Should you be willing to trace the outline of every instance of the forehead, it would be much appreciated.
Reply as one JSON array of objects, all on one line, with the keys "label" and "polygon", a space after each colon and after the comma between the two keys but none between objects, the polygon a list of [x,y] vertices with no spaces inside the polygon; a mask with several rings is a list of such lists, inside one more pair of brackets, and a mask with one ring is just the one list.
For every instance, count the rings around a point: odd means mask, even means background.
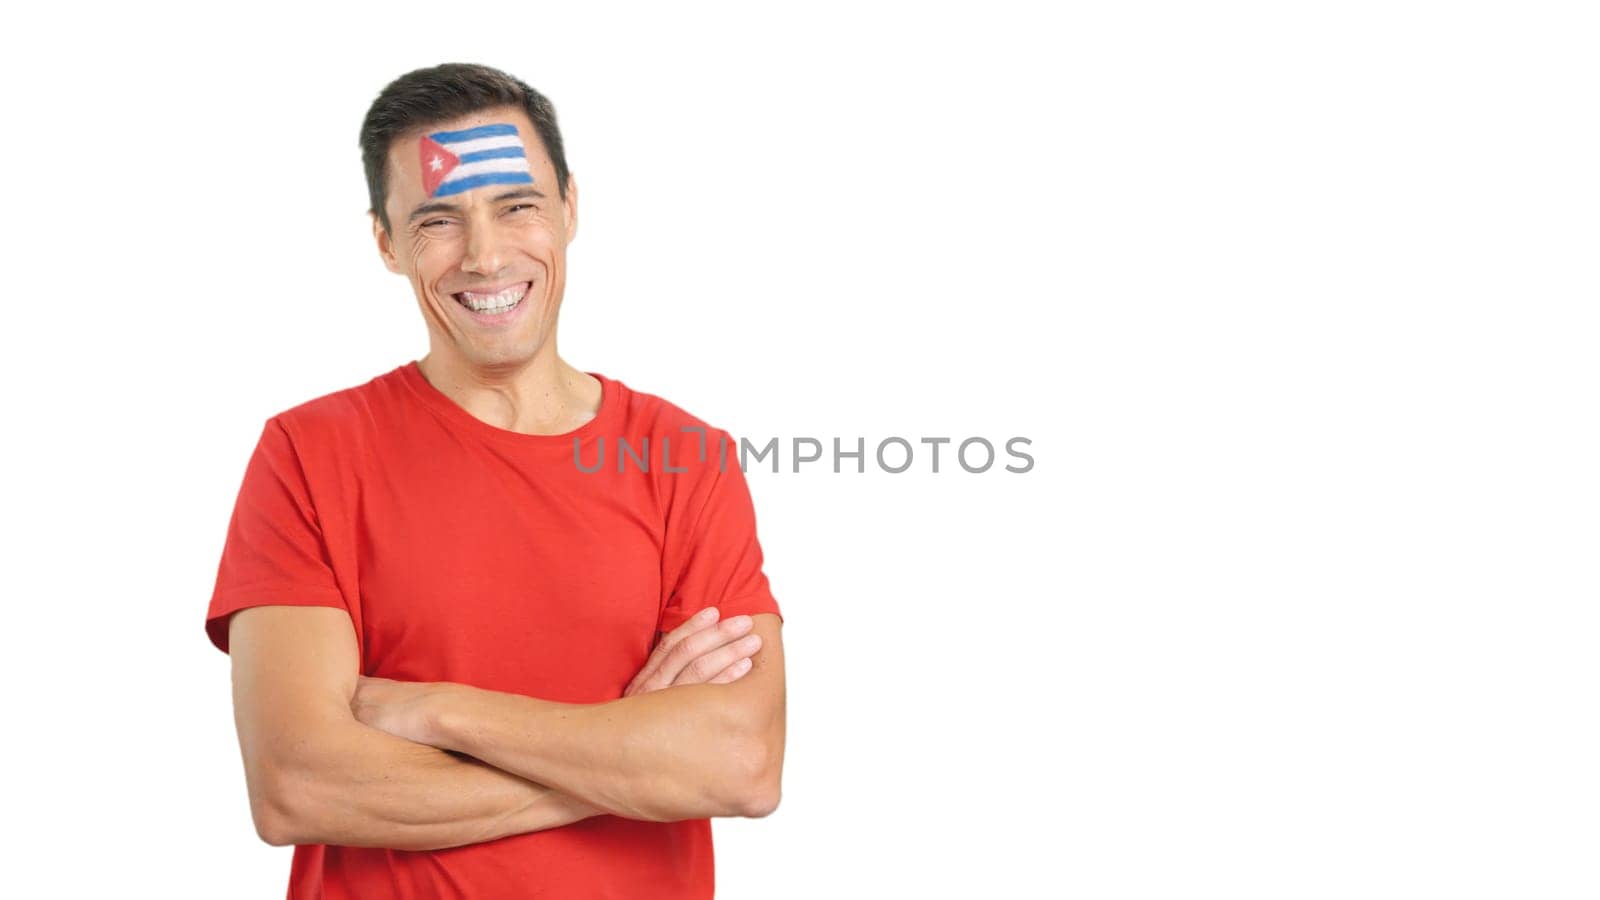
[{"label": "forehead", "polygon": [[433,123],[396,138],[389,148],[389,196],[403,203],[462,194],[478,187],[502,184],[530,184],[540,181],[545,160],[541,141],[524,112],[519,107],[496,107]]}]

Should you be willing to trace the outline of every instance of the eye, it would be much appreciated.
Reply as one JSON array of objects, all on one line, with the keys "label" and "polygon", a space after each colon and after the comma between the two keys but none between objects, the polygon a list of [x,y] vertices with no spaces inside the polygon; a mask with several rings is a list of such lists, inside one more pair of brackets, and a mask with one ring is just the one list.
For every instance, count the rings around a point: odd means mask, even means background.
[{"label": "eye", "polygon": [[432,228],[448,224],[448,220],[440,219],[436,219],[432,220],[426,221],[420,226],[425,229]]},{"label": "eye", "polygon": [[523,210],[534,210],[538,208],[531,204],[517,204],[507,208],[506,213],[514,213]]}]

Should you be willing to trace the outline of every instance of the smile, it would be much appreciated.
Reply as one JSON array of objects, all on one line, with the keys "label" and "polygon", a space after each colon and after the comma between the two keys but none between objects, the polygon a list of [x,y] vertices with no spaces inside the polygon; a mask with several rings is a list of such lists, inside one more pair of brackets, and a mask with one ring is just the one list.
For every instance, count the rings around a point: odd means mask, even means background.
[{"label": "smile", "polygon": [[531,282],[521,282],[500,289],[492,293],[465,291],[453,294],[454,299],[472,312],[484,315],[494,315],[506,313],[516,308],[520,304],[531,288]]}]

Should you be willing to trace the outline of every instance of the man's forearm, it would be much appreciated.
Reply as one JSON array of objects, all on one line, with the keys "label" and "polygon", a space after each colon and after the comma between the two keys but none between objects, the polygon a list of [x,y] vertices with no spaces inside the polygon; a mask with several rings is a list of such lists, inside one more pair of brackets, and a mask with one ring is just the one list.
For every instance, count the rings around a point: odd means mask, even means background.
[{"label": "man's forearm", "polygon": [[557,827],[597,814],[600,810],[556,789],[523,778],[474,759],[461,759],[443,750],[399,738],[352,720],[328,724],[310,740],[296,740],[294,750],[281,753],[268,775],[258,820],[265,838],[274,844],[327,844],[411,850],[433,850],[481,842],[514,834]]},{"label": "man's forearm", "polygon": [[469,754],[500,769],[555,788],[610,813],[634,819],[666,821],[717,816],[763,815],[762,793],[772,761],[739,710],[728,702],[727,685],[693,684],[592,704],[570,704],[452,684],[428,714],[428,743]]}]

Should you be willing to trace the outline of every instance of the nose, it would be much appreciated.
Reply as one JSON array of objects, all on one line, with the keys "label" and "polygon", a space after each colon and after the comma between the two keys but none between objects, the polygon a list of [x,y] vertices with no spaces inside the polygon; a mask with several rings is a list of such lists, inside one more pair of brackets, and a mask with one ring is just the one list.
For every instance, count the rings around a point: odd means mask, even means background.
[{"label": "nose", "polygon": [[477,221],[469,224],[463,256],[460,266],[464,272],[483,275],[495,275],[503,266],[503,247],[499,231],[492,222]]}]

